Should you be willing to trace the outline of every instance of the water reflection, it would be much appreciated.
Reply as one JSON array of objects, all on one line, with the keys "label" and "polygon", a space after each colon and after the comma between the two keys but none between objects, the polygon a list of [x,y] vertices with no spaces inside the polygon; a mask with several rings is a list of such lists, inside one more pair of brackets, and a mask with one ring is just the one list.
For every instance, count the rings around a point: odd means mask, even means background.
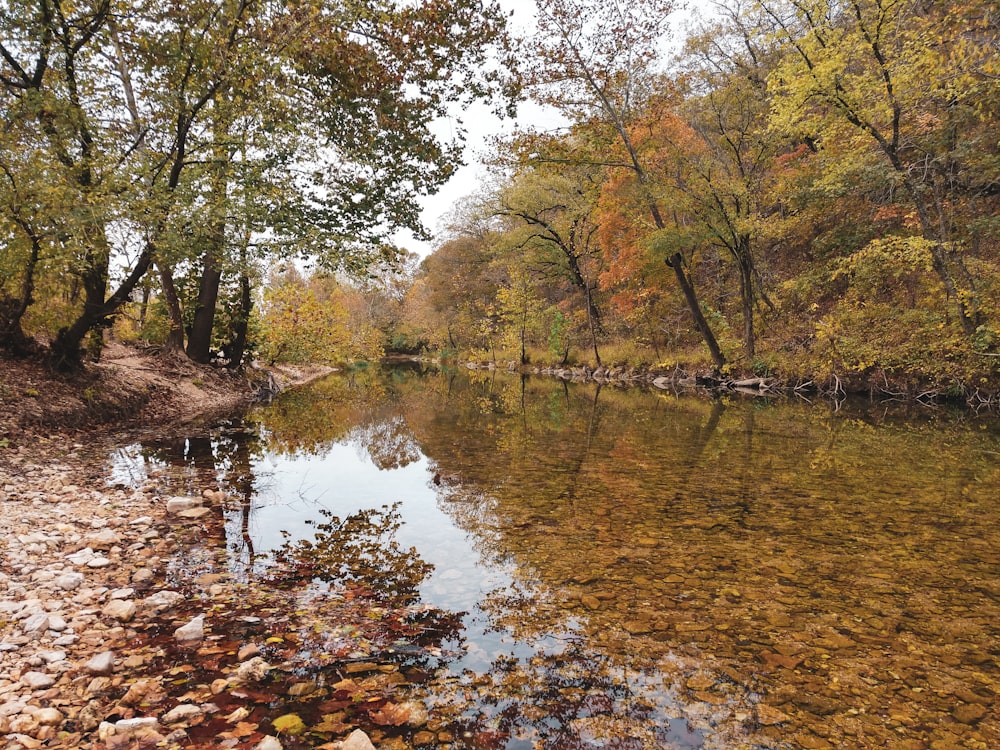
[{"label": "water reflection", "polygon": [[833,411],[804,404],[692,398],[519,378],[397,371],[334,377],[252,413],[243,428],[222,428],[205,440],[147,447],[147,453],[224,482],[240,503],[227,512],[227,540],[246,576],[280,541],[280,529],[309,540],[323,511],[339,516],[400,501],[399,543],[413,546],[432,569],[418,588],[423,602],[466,613],[463,632],[436,661],[425,699],[460,728],[461,747],[615,747],[999,747],[996,644],[1000,622],[1000,511],[998,504],[1000,437],[996,423],[960,412]]}]

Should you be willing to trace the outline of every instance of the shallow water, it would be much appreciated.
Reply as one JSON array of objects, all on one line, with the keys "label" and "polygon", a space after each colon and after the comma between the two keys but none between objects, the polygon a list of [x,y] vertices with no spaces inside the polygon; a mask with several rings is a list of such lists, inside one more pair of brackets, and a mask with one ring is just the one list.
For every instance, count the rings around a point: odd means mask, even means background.
[{"label": "shallow water", "polygon": [[461,730],[451,746],[515,748],[1000,747],[997,688],[1000,653],[1000,426],[994,418],[945,408],[811,404],[795,400],[714,399],[504,376],[397,370],[336,375],[198,436],[144,443],[119,452],[112,465],[118,480],[173,466],[176,484],[196,489],[209,475],[235,498],[225,509],[226,560],[234,575],[248,581],[267,573],[270,552],[315,534],[324,512],[339,518],[398,502],[401,524],[394,539],[433,567],[416,588],[422,603],[463,615],[461,632],[435,653],[433,677],[416,689],[422,699]]}]

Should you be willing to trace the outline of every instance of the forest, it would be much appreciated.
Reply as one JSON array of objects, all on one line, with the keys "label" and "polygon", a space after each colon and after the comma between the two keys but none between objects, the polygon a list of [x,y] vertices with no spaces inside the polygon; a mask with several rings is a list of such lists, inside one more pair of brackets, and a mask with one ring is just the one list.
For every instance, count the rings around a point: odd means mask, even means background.
[{"label": "forest", "polygon": [[[9,356],[40,355],[62,370],[83,367],[110,337],[237,368],[247,360],[344,362],[402,353],[509,367],[551,364],[757,375],[825,387],[906,389],[956,398],[998,390],[1000,337],[1000,14],[993,3],[902,0],[726,0],[684,25],[668,0],[538,0],[531,29],[511,29],[504,8],[471,0],[335,2],[331,0],[175,0],[169,3],[42,0],[8,2],[0,10],[0,247],[0,346]],[[490,181],[455,207],[423,259],[392,240],[404,228],[426,239],[418,200],[439,190],[464,159],[462,126],[443,139],[439,125],[478,100],[509,116],[522,101],[557,115],[555,128],[525,122],[489,145]]]}]

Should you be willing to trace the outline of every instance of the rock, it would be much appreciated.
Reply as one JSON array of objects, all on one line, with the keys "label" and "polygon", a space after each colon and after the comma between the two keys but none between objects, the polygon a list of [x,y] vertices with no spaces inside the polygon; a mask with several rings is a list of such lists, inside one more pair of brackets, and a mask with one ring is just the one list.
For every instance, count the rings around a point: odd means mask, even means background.
[{"label": "rock", "polygon": [[692,690],[701,691],[706,690],[715,685],[716,679],[711,675],[705,672],[697,672],[687,679],[685,683],[686,687]]},{"label": "rock", "polygon": [[292,698],[297,698],[312,694],[316,691],[317,687],[315,683],[311,682],[294,683],[288,690],[288,696]]},{"label": "rock", "polygon": [[195,720],[204,716],[205,711],[199,706],[192,704],[180,704],[172,709],[160,718],[163,723],[168,725],[180,723],[194,723]]},{"label": "rock", "polygon": [[21,714],[12,718],[8,724],[8,732],[12,734],[22,734],[31,735],[36,734],[40,723],[31,715],[27,714]]},{"label": "rock", "polygon": [[175,515],[181,518],[192,520],[197,519],[212,513],[212,509],[202,506],[200,507],[194,507],[179,511]]},{"label": "rock", "polygon": [[88,561],[85,565],[89,568],[95,569],[107,567],[111,565],[111,560],[102,556],[95,556]]},{"label": "rock", "polygon": [[42,708],[35,712],[34,717],[38,724],[45,726],[56,726],[62,723],[65,717],[58,709],[50,707]]},{"label": "rock", "polygon": [[146,705],[147,706],[157,705],[167,698],[166,694],[158,681],[151,679],[140,679],[132,685],[120,701],[123,705],[132,706]]},{"label": "rock", "polygon": [[96,675],[110,675],[113,671],[115,659],[115,652],[108,651],[94,656],[85,664],[84,668],[89,674]]},{"label": "rock", "polygon": [[139,568],[132,576],[132,584],[138,588],[148,588],[152,583],[155,577],[155,573],[148,568]]},{"label": "rock", "polygon": [[967,704],[963,703],[956,706],[952,711],[952,716],[958,721],[963,724],[973,724],[981,720],[987,714],[987,709],[983,705],[975,704]]},{"label": "rock", "polygon": [[267,674],[271,667],[262,657],[255,657],[239,665],[236,671],[236,678],[242,682],[258,682],[266,678]]},{"label": "rock", "polygon": [[21,676],[21,683],[32,690],[41,690],[50,687],[55,684],[55,678],[51,675],[39,672],[29,671]]},{"label": "rock", "polygon": [[756,717],[759,724],[763,726],[771,726],[788,722],[792,719],[786,714],[781,711],[766,704],[758,704],[756,707]]},{"label": "rock", "polygon": [[796,669],[804,660],[800,657],[789,656],[769,651],[765,651],[761,653],[761,658],[767,671],[772,671],[780,667],[790,670]]},{"label": "rock", "polygon": [[174,635],[177,641],[183,643],[187,643],[204,640],[204,618],[200,616],[194,618],[186,624],[176,629]]},{"label": "rock", "polygon": [[85,579],[84,573],[74,571],[73,572],[65,573],[57,577],[53,583],[60,589],[67,591],[72,591],[78,589]]},{"label": "rock", "polygon": [[21,630],[27,634],[32,634],[41,633],[48,629],[49,623],[49,615],[44,612],[38,612],[27,617],[21,623]]},{"label": "rock", "polygon": [[120,543],[121,539],[119,535],[111,529],[104,528],[95,534],[87,536],[84,541],[84,546],[96,550],[108,551]]},{"label": "rock", "polygon": [[17,700],[12,700],[0,705],[0,718],[3,718],[16,715],[23,712],[27,705],[25,702]]},{"label": "rock", "polygon": [[135,602],[128,600],[112,599],[102,610],[102,615],[109,617],[125,622],[132,620],[136,613],[136,606]]},{"label": "rock", "polygon": [[599,609],[601,605],[599,599],[592,595],[586,594],[581,596],[581,601],[584,606],[591,610],[595,610]]},{"label": "rock", "polygon": [[144,610],[150,609],[156,611],[170,608],[184,601],[185,597],[178,592],[168,590],[164,590],[155,593],[142,600],[142,606]]},{"label": "rock", "polygon": [[85,565],[96,556],[93,549],[89,548],[85,548],[66,556],[67,559],[76,565]]},{"label": "rock", "polygon": [[167,500],[166,507],[167,514],[176,514],[182,511],[201,506],[202,502],[201,498],[189,497],[172,497]]},{"label": "rock", "polygon": [[55,632],[62,632],[67,629],[68,625],[64,618],[58,615],[49,615],[48,629]]},{"label": "rock", "polygon": [[345,739],[341,745],[341,750],[375,750],[374,746],[366,733],[362,730],[356,729]]}]

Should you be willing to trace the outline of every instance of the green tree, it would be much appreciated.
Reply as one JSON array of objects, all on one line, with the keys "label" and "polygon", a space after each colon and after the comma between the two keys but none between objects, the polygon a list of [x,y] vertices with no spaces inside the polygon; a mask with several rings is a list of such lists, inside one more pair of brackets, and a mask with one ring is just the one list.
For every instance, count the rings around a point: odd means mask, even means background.
[{"label": "green tree", "polygon": [[983,322],[974,280],[965,266],[963,248],[956,236],[952,213],[963,192],[982,179],[970,180],[963,163],[972,150],[970,139],[986,134],[982,126],[996,116],[982,108],[981,101],[996,101],[997,76],[996,31],[985,3],[947,4],[930,7],[923,3],[856,0],[840,3],[818,0],[787,2],[757,1],[756,5],[767,14],[786,52],[779,67],[770,75],[769,84],[776,97],[774,125],[780,130],[823,143],[842,141],[859,157],[875,149],[890,172],[886,178],[906,195],[916,230],[929,244],[934,269],[954,305],[963,331],[971,337]]}]

